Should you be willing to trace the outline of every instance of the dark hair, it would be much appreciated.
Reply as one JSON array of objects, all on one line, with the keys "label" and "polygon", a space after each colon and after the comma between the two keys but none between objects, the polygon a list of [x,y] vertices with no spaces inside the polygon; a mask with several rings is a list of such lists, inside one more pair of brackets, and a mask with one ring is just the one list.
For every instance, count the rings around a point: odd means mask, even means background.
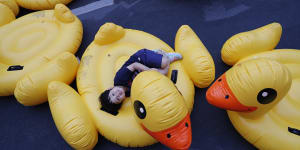
[{"label": "dark hair", "polygon": [[102,106],[101,109],[102,110],[113,115],[117,115],[122,103],[118,104],[115,104],[110,101],[109,94],[111,90],[111,89],[107,90],[106,90],[102,93],[101,94],[99,98],[99,102],[100,101]]},{"label": "dark hair", "polygon": [[99,98],[99,99],[102,104],[105,100],[105,102],[110,102],[109,94],[111,89],[107,90],[106,90],[102,93],[101,94]]}]

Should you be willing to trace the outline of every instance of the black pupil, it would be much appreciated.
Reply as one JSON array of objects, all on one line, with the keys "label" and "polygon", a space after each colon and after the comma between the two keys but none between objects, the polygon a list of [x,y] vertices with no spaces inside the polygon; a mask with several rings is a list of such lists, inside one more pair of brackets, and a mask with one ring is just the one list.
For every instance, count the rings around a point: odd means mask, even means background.
[{"label": "black pupil", "polygon": [[169,134],[167,134],[167,138],[170,138],[172,136]]},{"label": "black pupil", "polygon": [[229,97],[229,95],[227,95],[226,94],[225,99],[228,99]]},{"label": "black pupil", "polygon": [[144,106],[140,101],[136,100],[134,103],[134,109],[136,114],[140,119],[144,119],[146,116],[146,110]]},{"label": "black pupil", "polygon": [[185,123],[185,126],[188,127],[188,123]]},{"label": "black pupil", "polygon": [[268,104],[275,100],[277,96],[277,93],[275,89],[270,88],[266,88],[262,90],[258,93],[257,98],[258,102],[262,104]]}]

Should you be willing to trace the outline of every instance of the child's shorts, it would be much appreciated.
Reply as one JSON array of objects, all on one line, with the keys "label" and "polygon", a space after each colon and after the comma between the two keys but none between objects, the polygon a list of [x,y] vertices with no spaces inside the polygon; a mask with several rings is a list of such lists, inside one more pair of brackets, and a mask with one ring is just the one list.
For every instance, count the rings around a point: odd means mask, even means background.
[{"label": "child's shorts", "polygon": [[163,55],[157,53],[151,50],[143,49],[141,50],[140,50],[136,53],[134,54],[136,57],[139,63],[140,63],[150,68],[161,68],[161,66]]}]

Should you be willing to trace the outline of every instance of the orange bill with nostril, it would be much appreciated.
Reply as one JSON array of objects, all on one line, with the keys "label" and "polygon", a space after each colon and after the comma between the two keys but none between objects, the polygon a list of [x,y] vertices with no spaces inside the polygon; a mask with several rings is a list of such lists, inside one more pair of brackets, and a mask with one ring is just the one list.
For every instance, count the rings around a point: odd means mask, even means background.
[{"label": "orange bill with nostril", "polygon": [[206,95],[207,102],[217,107],[228,110],[244,112],[251,112],[256,110],[258,108],[254,107],[246,106],[240,103],[231,90],[226,80],[226,73],[224,73],[220,78],[215,81],[211,87],[207,90]]},{"label": "orange bill with nostril", "polygon": [[149,130],[142,124],[143,129],[149,134],[157,140],[168,147],[172,149],[181,150],[186,150],[190,147],[192,139],[191,125],[190,118],[190,114],[187,114],[185,118],[173,127],[166,129],[162,131],[157,132],[153,132]]}]

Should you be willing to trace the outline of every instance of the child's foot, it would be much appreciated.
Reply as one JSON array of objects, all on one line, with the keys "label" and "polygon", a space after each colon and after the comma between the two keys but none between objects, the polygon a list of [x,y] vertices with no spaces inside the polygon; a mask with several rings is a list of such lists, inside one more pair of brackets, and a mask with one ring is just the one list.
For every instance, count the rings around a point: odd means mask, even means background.
[{"label": "child's foot", "polygon": [[182,59],[182,55],[179,53],[166,53],[166,54],[169,58],[171,62],[178,61],[176,60],[181,60]]}]

